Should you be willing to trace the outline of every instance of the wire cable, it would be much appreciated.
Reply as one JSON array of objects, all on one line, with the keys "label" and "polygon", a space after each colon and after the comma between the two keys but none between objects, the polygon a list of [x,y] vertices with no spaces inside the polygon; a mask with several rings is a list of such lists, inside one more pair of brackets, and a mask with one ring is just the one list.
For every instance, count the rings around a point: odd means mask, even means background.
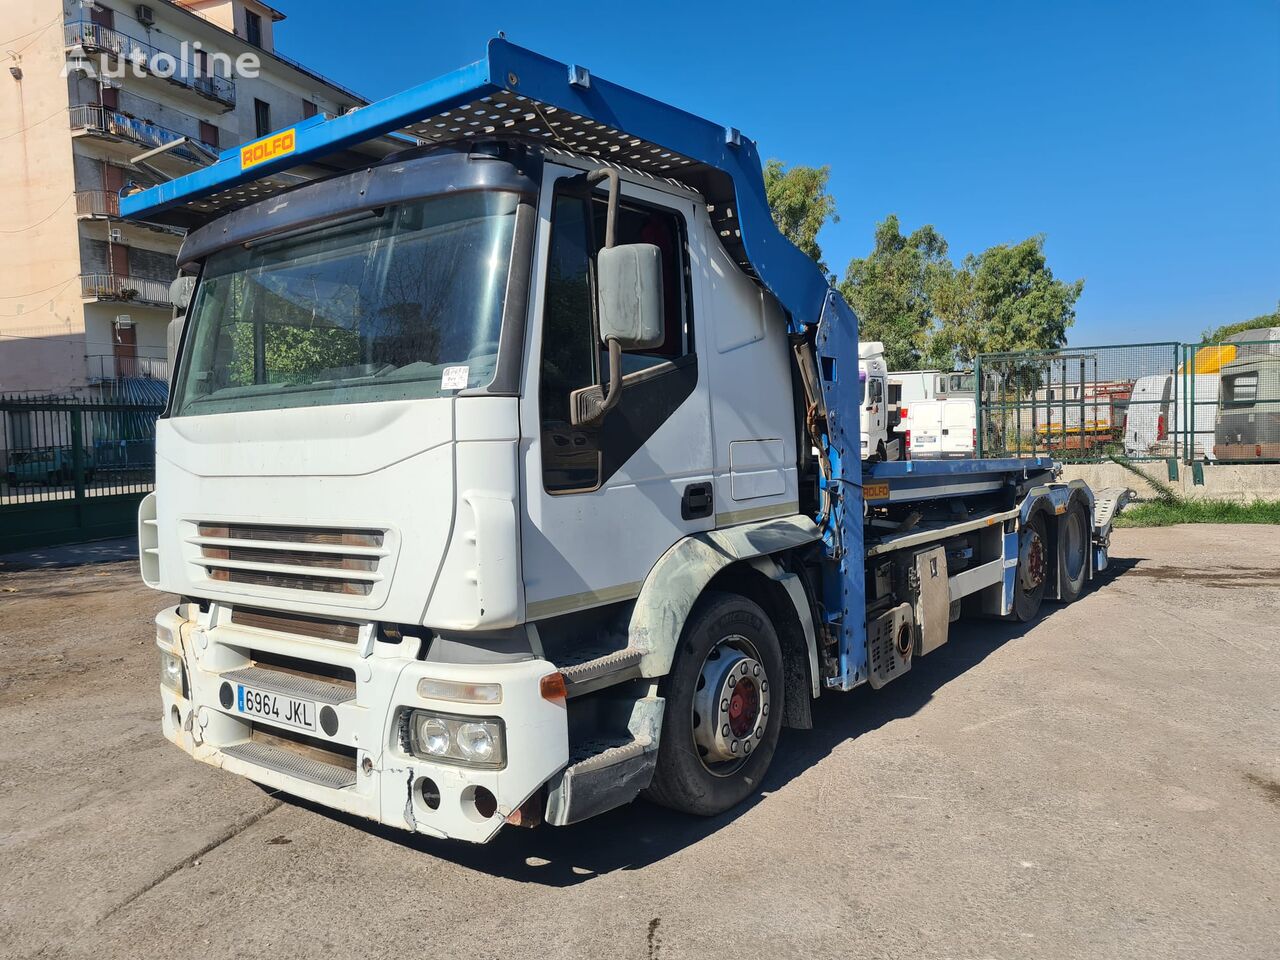
[{"label": "wire cable", "polygon": [[48,216],[28,226],[14,230],[0,230],[0,235],[12,235],[26,232],[44,224],[54,217],[67,203],[71,199],[76,195],[74,191],[63,199]]},{"label": "wire cable", "polygon": [[0,141],[6,140],[26,132],[51,120],[60,115],[67,113],[67,107],[62,107],[52,114],[27,126],[0,136]]}]

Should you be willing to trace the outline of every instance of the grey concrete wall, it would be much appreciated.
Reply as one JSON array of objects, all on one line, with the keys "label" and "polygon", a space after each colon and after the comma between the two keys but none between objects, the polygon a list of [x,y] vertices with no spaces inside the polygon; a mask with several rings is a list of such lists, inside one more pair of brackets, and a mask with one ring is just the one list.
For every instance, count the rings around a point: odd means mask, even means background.
[{"label": "grey concrete wall", "polygon": [[[1165,461],[1138,463],[1140,469],[1173,489],[1185,498],[1201,498],[1248,502],[1258,499],[1280,501],[1280,464],[1207,464],[1203,465],[1204,485],[1194,485],[1192,467],[1178,463],[1178,480],[1170,481]],[[1137,491],[1140,499],[1151,499],[1155,493],[1143,479],[1114,463],[1063,466],[1063,480],[1078,478],[1085,480],[1094,490],[1105,487],[1124,486]]]}]

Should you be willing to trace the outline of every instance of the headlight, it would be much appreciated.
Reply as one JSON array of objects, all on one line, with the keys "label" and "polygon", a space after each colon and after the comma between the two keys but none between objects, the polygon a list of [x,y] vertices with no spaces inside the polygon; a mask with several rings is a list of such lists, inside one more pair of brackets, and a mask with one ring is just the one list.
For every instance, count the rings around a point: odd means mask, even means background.
[{"label": "headlight", "polygon": [[160,680],[162,685],[181,695],[183,691],[183,664],[180,658],[166,651],[161,650],[160,654],[161,658],[160,669]]},{"label": "headlight", "polygon": [[505,737],[502,721],[498,718],[480,718],[453,716],[427,711],[414,710],[410,715],[410,751],[419,758],[490,768],[502,768],[505,764]]}]

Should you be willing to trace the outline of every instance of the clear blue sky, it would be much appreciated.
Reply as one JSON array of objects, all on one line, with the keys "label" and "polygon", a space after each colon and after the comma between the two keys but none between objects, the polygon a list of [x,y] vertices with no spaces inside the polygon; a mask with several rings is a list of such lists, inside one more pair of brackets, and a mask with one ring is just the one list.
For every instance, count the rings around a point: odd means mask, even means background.
[{"label": "clear blue sky", "polygon": [[628,16],[624,4],[432,3],[386,0],[363,5],[370,17],[339,0],[279,0],[289,19],[278,27],[279,48],[368,97],[378,98],[480,57],[487,37],[504,30],[508,39],[744,131],[759,142],[762,155],[791,163],[828,164],[841,219],[820,236],[826,260],[837,271],[868,249],[875,221],[898,212],[906,229],[932,222],[950,242],[952,257],[1044,232],[1051,266],[1060,278],[1086,278],[1072,344],[1194,338],[1205,328],[1271,311],[1280,297],[1280,0],[916,0],[819,4],[645,0]]}]

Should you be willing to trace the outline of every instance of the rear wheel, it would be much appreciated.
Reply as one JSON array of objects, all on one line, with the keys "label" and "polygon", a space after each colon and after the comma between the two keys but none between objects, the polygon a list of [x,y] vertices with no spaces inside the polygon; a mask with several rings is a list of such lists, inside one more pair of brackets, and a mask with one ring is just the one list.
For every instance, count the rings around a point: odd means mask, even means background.
[{"label": "rear wheel", "polygon": [[1058,536],[1058,565],[1060,588],[1060,601],[1071,602],[1077,599],[1084,590],[1088,571],[1088,555],[1090,539],[1089,523],[1085,508],[1078,499],[1072,501],[1062,520]]},{"label": "rear wheel", "polygon": [[726,811],[758,790],[776,749],[783,712],[783,664],[778,635],[762,609],[754,602],[733,594],[711,592],[700,600],[685,626],[671,671],[660,683],[665,709],[656,772],[645,796],[655,802],[690,814],[713,815]]},{"label": "rear wheel", "polygon": [[1048,566],[1048,548],[1044,515],[1038,514],[1021,528],[1019,539],[1019,555],[1015,581],[1013,612],[1016,619],[1026,622],[1034,619],[1038,613],[1044,597]]}]

